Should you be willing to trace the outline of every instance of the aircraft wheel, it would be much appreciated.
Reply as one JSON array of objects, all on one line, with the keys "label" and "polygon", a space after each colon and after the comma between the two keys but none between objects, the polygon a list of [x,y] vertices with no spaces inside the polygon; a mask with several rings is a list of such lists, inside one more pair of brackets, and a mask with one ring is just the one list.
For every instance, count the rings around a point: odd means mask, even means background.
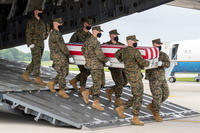
[{"label": "aircraft wheel", "polygon": [[176,78],[174,77],[170,77],[169,80],[170,83],[175,83],[176,82]]}]

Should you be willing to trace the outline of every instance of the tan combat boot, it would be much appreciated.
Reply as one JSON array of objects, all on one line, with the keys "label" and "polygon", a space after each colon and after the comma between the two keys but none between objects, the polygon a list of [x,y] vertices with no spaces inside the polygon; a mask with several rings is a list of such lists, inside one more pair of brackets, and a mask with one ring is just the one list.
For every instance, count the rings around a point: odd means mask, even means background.
[{"label": "tan combat boot", "polygon": [[120,106],[115,109],[115,110],[120,118],[125,118],[124,111],[124,106]]},{"label": "tan combat boot", "polygon": [[120,98],[120,97],[115,99],[115,104],[118,106],[124,105],[123,104]]},{"label": "tan combat boot", "polygon": [[155,113],[153,108],[153,104],[151,102],[148,106],[147,104],[147,108],[152,114],[154,117]]},{"label": "tan combat boot", "polygon": [[55,82],[54,81],[50,81],[47,85],[50,90],[52,93],[56,93],[56,89],[55,91],[54,86]]},{"label": "tan combat boot", "polygon": [[37,84],[41,85],[42,86],[46,86],[47,84],[43,82],[41,78],[40,77],[36,77],[35,82]]},{"label": "tan combat boot", "polygon": [[83,94],[81,93],[86,90],[85,87],[81,87],[79,91],[79,93]]},{"label": "tan combat boot", "polygon": [[69,82],[76,91],[80,91],[79,90],[77,86],[77,82],[78,82],[76,78],[73,78],[73,79],[69,81]]},{"label": "tan combat boot", "polygon": [[67,99],[69,99],[70,98],[68,94],[66,93],[64,89],[60,89],[62,90],[59,90],[58,95],[59,95],[64,98]]},{"label": "tan combat boot", "polygon": [[153,117],[154,117],[154,119],[158,122],[163,122],[163,121],[162,117],[161,117],[159,112],[156,112]]},{"label": "tan combat boot", "polygon": [[111,102],[112,98],[113,89],[107,89],[106,92],[108,100]]},{"label": "tan combat boot", "polygon": [[94,100],[93,105],[92,103],[92,107],[100,111],[104,111],[104,108],[100,105],[99,100]]},{"label": "tan combat boot", "polygon": [[81,93],[83,97],[84,102],[87,104],[89,104],[89,95],[90,95],[88,90],[86,90]]},{"label": "tan combat boot", "polygon": [[22,77],[25,81],[30,82],[31,81],[28,76],[29,74],[29,72],[27,71],[25,71],[22,76]]},{"label": "tan combat boot", "polygon": [[131,121],[131,122],[133,125],[144,126],[144,123],[141,121],[140,121],[138,116],[134,116]]}]

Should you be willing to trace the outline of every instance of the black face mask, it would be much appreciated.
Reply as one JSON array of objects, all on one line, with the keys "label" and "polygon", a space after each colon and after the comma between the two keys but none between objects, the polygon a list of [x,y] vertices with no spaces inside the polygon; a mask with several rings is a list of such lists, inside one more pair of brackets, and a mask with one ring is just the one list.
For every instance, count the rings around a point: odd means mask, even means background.
[{"label": "black face mask", "polygon": [[100,33],[98,33],[97,36],[99,38],[103,35]]},{"label": "black face mask", "polygon": [[157,49],[158,47],[160,52],[162,48],[161,46],[157,46]]},{"label": "black face mask", "polygon": [[63,25],[59,25],[58,28],[61,33],[63,29]]},{"label": "black face mask", "polygon": [[40,14],[39,12],[38,17],[42,18],[43,14],[41,12]]},{"label": "black face mask", "polygon": [[137,43],[133,43],[133,47],[137,47]]},{"label": "black face mask", "polygon": [[119,37],[115,37],[114,39],[117,43],[119,41]]},{"label": "black face mask", "polygon": [[87,31],[88,30],[91,30],[91,26],[86,26]]}]

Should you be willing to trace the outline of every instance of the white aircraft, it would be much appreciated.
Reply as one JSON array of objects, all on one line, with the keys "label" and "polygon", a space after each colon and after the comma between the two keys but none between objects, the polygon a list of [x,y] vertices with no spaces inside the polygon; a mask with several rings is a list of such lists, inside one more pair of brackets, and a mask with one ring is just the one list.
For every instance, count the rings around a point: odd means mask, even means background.
[{"label": "white aircraft", "polygon": [[175,82],[176,80],[175,76],[173,75],[176,73],[198,73],[198,76],[194,78],[198,83],[200,79],[200,39],[196,40],[188,40],[175,42],[163,45],[163,51],[167,53],[169,56],[171,60],[171,67],[166,70],[166,75],[169,79],[170,82]]}]

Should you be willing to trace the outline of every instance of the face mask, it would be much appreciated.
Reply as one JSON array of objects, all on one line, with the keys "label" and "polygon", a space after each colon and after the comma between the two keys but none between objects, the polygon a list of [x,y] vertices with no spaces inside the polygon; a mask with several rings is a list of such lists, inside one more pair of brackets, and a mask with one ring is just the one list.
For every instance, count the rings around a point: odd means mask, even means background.
[{"label": "face mask", "polygon": [[114,39],[117,43],[119,39],[119,37],[116,37]]},{"label": "face mask", "polygon": [[59,25],[58,28],[61,33],[63,29],[63,25]]},{"label": "face mask", "polygon": [[156,47],[160,49],[158,50],[161,51],[162,47],[160,46]]},{"label": "face mask", "polygon": [[102,34],[100,32],[99,34],[98,32],[97,37],[100,38]]},{"label": "face mask", "polygon": [[39,17],[41,18],[43,15],[42,13],[39,13],[38,16]]},{"label": "face mask", "polygon": [[86,29],[89,30],[91,29],[91,26],[86,26]]},{"label": "face mask", "polygon": [[133,47],[137,47],[137,43],[133,43]]}]

